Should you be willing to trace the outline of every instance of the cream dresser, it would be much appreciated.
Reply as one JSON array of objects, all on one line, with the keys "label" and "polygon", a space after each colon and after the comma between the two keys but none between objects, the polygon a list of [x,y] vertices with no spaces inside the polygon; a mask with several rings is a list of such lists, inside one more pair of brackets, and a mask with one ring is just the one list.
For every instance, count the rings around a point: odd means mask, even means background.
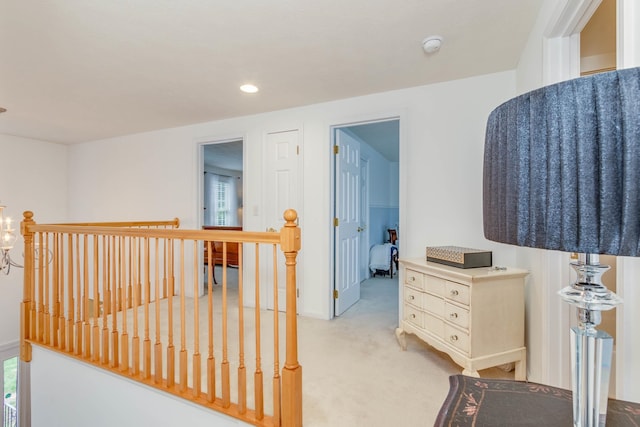
[{"label": "cream dresser", "polygon": [[416,259],[400,260],[402,271],[400,326],[396,330],[396,335],[401,346],[406,351],[405,333],[414,334],[433,347],[448,354],[454,362],[463,367],[463,374],[478,377],[478,370],[515,362],[515,380],[526,380],[526,350],[524,342],[524,278],[529,273],[525,270],[510,268],[498,270],[491,267],[462,269]]}]

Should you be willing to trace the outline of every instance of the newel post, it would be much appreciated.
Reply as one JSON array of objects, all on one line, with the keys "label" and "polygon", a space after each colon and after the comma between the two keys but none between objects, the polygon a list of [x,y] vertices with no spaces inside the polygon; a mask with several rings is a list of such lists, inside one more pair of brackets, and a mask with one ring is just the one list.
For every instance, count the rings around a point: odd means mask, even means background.
[{"label": "newel post", "polygon": [[285,255],[286,273],[286,357],[285,364],[282,370],[282,425],[286,427],[302,427],[302,368],[298,362],[297,333],[297,317],[296,260],[297,254],[301,247],[301,231],[297,224],[297,214],[295,210],[290,209],[284,212],[285,226],[280,230],[281,247]]},{"label": "newel post", "polygon": [[33,232],[30,231],[29,226],[36,224],[33,220],[33,212],[26,210],[23,214],[23,221],[21,222],[20,229],[24,239],[24,272],[23,299],[20,310],[20,359],[25,362],[30,362],[32,357],[32,352],[31,345],[27,340],[33,338],[31,335],[32,331],[32,320],[31,316],[32,312],[33,297],[32,293],[34,276],[33,275],[33,267],[34,263],[33,254]]}]

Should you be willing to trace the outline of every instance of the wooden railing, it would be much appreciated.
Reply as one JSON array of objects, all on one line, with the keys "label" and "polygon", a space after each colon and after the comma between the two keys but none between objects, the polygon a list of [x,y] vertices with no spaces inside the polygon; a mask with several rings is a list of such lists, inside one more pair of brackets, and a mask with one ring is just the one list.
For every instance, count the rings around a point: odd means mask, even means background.
[{"label": "wooden railing", "polygon": [[[258,426],[302,426],[302,369],[297,360],[296,257],[301,245],[296,211],[288,210],[284,215],[286,223],[280,232],[252,232],[179,230],[178,221],[63,224],[42,225],[34,222],[32,212],[26,211],[21,226],[25,244],[24,298],[21,307],[21,359],[28,363],[32,357],[31,344],[41,345],[200,404]],[[201,255],[204,247],[210,247],[212,241],[223,242],[222,284],[213,288],[213,265],[209,264],[206,276],[202,277]],[[230,242],[239,243],[239,265],[237,271],[237,304],[231,304],[226,263],[226,245]],[[284,254],[286,278],[285,344],[280,341],[280,315],[278,311],[278,245]],[[272,286],[275,310],[270,314],[261,309],[260,271],[265,262],[272,263],[273,277],[266,286]],[[243,257],[245,262],[252,257],[255,297],[245,305]],[[268,362],[273,363],[272,392],[265,392],[262,365]],[[280,352],[283,345],[286,351],[284,366],[280,366]],[[247,380],[248,365],[253,366],[253,380]],[[264,256],[261,265],[260,254],[270,254],[271,262]],[[232,339],[230,331],[237,335],[237,340]]]}]

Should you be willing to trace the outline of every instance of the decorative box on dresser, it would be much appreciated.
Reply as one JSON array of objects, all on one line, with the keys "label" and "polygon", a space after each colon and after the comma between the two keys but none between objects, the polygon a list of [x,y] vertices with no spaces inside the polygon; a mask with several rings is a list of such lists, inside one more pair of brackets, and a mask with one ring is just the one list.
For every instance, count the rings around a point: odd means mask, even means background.
[{"label": "decorative box on dresser", "polygon": [[405,332],[413,334],[438,350],[448,354],[454,362],[463,367],[462,374],[479,377],[478,370],[515,362],[515,380],[526,380],[526,349],[524,341],[525,323],[524,300],[524,278],[529,273],[525,270],[512,268],[498,269],[490,267],[463,269],[417,259],[401,260],[403,282],[400,294],[402,299],[399,328],[395,332],[402,349],[406,350]]}]

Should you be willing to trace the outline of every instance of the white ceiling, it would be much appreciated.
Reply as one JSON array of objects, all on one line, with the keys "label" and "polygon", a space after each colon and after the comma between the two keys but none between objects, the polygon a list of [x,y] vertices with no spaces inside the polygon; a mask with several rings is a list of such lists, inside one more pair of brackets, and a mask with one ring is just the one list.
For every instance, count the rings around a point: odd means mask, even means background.
[{"label": "white ceiling", "polygon": [[[515,68],[542,0],[133,0],[72,0],[50,1],[0,0],[0,105],[9,111],[0,114],[0,133],[64,143],[75,143],[268,111],[490,73]],[[422,40],[433,33],[445,37],[441,51],[428,57],[421,49]],[[237,89],[245,81],[259,85],[260,92],[250,96]]]}]

